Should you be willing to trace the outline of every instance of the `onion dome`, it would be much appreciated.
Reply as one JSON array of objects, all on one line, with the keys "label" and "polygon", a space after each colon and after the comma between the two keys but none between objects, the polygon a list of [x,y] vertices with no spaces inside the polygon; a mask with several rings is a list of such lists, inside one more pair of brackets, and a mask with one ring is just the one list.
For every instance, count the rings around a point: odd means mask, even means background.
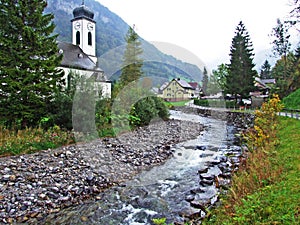
[{"label": "onion dome", "polygon": [[82,5],[74,9],[73,12],[74,19],[81,18],[85,18],[89,20],[92,20],[93,21],[94,16],[94,12],[92,11],[87,7],[83,4]]}]

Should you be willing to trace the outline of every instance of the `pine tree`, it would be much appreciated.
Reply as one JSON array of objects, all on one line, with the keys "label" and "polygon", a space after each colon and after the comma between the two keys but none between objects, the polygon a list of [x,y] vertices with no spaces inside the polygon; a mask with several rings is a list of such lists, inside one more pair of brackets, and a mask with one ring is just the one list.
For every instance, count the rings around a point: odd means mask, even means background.
[{"label": "pine tree", "polygon": [[261,68],[260,77],[262,79],[269,79],[273,78],[272,75],[271,70],[271,66],[269,62],[267,61],[269,60],[265,60],[265,61]]},{"label": "pine tree", "polygon": [[280,19],[277,19],[277,23],[276,27],[273,28],[271,35],[274,39],[272,43],[273,45],[273,53],[275,57],[282,57],[282,56],[286,57],[290,50],[291,46],[291,44],[289,40],[290,38],[289,30],[289,26],[288,23],[284,22],[281,22]]},{"label": "pine tree", "polygon": [[258,73],[254,70],[253,55],[254,57],[253,51],[252,44],[248,33],[242,21],[240,21],[236,29],[235,35],[233,38],[230,53],[231,58],[228,67],[228,75],[226,78],[225,93],[234,95],[237,102],[238,95],[240,99],[245,98],[249,98],[250,92],[254,90],[254,83],[255,77]]},{"label": "pine tree", "polygon": [[202,90],[205,95],[207,95],[208,81],[209,83],[208,73],[206,68],[205,66],[203,71],[202,86]]},{"label": "pine tree", "polygon": [[300,22],[300,0],[293,0],[291,5],[294,7],[293,9],[290,13],[290,17],[288,21],[287,22],[291,25],[295,27],[298,31],[299,33],[300,31],[300,26],[299,28]]},{"label": "pine tree", "polygon": [[134,31],[134,28],[130,27],[128,31],[125,39],[127,44],[123,58],[123,65],[120,78],[120,85],[123,87],[132,82],[133,81],[137,81],[142,75],[142,71],[143,61],[140,57],[143,52],[139,38],[138,34]]},{"label": "pine tree", "polygon": [[46,0],[2,0],[0,6],[0,74],[1,78],[0,89],[0,119],[8,124],[19,122],[22,127],[34,125],[40,118],[46,114],[46,105],[53,100],[55,91],[57,91],[62,81],[63,72],[57,69],[60,64],[61,58],[58,54],[58,49],[55,35],[52,35],[55,26],[53,22],[53,15],[49,14],[42,14],[47,4]]}]

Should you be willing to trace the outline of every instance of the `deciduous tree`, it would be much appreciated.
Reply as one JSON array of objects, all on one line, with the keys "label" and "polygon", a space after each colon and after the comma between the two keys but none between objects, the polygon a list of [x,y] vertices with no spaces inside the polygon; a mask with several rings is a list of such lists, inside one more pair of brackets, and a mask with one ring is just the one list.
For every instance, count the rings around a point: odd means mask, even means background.
[{"label": "deciduous tree", "polygon": [[217,69],[212,71],[212,77],[211,75],[209,80],[208,87],[208,93],[211,94],[216,94],[224,90],[225,86],[226,78],[228,75],[228,66],[225,64],[220,64]]}]

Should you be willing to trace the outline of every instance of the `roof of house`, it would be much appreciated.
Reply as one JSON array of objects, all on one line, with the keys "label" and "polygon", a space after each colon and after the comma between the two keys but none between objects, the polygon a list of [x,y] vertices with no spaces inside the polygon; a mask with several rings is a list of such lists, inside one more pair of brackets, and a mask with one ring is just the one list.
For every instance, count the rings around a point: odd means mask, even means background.
[{"label": "roof of house", "polygon": [[178,83],[179,85],[185,89],[194,89],[192,90],[196,89],[187,82],[186,81],[179,78],[175,78],[169,82],[167,82],[163,83],[161,87],[159,88],[159,92],[161,92],[170,85],[172,81],[174,81]]},{"label": "roof of house", "polygon": [[163,83],[161,87],[160,86],[159,91],[162,91],[168,86],[169,82],[164,82],[166,83]]},{"label": "roof of house", "polygon": [[186,89],[194,89],[189,83],[184,80],[183,80],[179,78],[175,79],[172,79],[179,83],[179,85]]},{"label": "roof of house", "polygon": [[197,89],[199,86],[200,85],[196,82],[191,82],[187,83],[192,87],[194,88],[192,89]]},{"label": "roof of house", "polygon": [[64,55],[61,64],[61,66],[66,67],[80,69],[85,70],[100,71],[104,71],[98,67],[91,59],[87,54],[85,54],[79,46],[71,44],[72,43],[62,42],[58,42],[59,53]]}]

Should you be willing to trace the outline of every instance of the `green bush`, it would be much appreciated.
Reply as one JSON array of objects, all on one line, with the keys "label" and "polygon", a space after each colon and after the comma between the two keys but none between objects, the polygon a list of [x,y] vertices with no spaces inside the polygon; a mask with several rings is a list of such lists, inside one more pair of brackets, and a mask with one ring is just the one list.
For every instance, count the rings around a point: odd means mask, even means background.
[{"label": "green bush", "polygon": [[194,99],[194,104],[197,105],[205,107],[208,107],[209,105],[209,103],[207,99]]},{"label": "green bush", "polygon": [[163,100],[157,97],[151,96],[142,99],[133,105],[130,115],[133,116],[129,123],[133,126],[141,126],[148,125],[151,121],[152,119],[156,118],[160,118],[164,120],[168,119],[169,115],[168,109],[166,105],[164,104]]},{"label": "green bush", "polygon": [[210,107],[225,108],[223,107],[230,108],[236,108],[235,101],[229,101],[214,99],[194,99],[194,104],[197,105],[205,107]]}]

